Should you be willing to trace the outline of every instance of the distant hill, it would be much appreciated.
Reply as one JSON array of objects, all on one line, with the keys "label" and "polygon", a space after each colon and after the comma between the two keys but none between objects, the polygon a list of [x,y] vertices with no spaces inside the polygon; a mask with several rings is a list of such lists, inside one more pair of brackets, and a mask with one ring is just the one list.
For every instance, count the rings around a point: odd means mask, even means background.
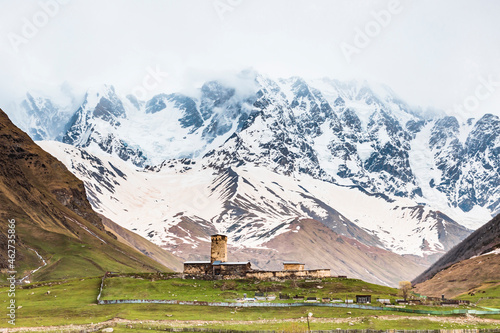
[{"label": "distant hill", "polygon": [[35,144],[28,135],[15,126],[4,112],[0,110],[0,197],[0,217],[2,224],[0,235],[0,263],[3,277],[5,277],[7,265],[7,220],[15,219],[16,249],[15,268],[17,272],[17,278],[28,275],[32,270],[41,267],[34,275],[27,278],[29,280],[46,280],[99,275],[107,271],[131,272],[136,271],[169,271],[171,270],[144,255],[119,242],[114,234],[106,231],[101,219],[92,209],[87,199],[83,183],[69,172],[63,164]]},{"label": "distant hill", "polygon": [[444,294],[448,297],[452,297],[478,286],[487,281],[500,280],[500,215],[497,216],[477,230],[447,253],[428,269],[411,282],[416,286],[416,291],[423,294],[431,296]]},{"label": "distant hill", "polygon": [[388,286],[396,286],[401,279],[409,279],[417,273],[423,270],[423,266],[418,264],[408,256],[402,256],[375,246],[369,246],[349,237],[336,233],[318,221],[310,219],[294,221],[290,227],[294,231],[281,234],[266,244],[267,247],[278,250],[269,254],[268,258],[281,263],[289,258],[306,263],[307,268],[331,268],[332,276],[343,275],[353,278],[357,278]]}]

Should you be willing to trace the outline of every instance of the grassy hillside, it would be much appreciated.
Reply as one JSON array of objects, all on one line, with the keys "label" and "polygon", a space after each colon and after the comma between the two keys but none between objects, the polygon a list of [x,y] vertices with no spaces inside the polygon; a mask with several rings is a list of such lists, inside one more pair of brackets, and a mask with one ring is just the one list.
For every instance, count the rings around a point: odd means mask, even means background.
[{"label": "grassy hillside", "polygon": [[473,288],[467,293],[461,294],[455,298],[460,299],[468,300],[480,307],[488,307],[493,308],[500,309],[500,279],[495,281],[491,281],[485,282],[480,285]]},{"label": "grassy hillside", "polygon": [[86,197],[83,183],[71,174],[62,163],[41,149],[23,132],[13,125],[4,112],[0,109],[0,197],[0,218],[3,222],[0,229],[0,244],[1,280],[5,281],[7,254],[6,246],[7,220],[15,220],[16,259],[15,263],[18,279],[44,264],[35,253],[36,250],[48,263],[28,279],[35,281],[97,275],[109,271],[131,272],[138,271],[168,271],[169,269],[140,253],[119,242],[113,234],[106,231],[99,216],[93,211]]}]

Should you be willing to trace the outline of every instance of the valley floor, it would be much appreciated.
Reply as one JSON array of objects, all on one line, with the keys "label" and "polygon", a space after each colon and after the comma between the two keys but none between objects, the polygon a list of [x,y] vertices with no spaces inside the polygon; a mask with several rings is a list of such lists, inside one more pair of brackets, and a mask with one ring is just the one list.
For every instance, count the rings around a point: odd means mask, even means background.
[{"label": "valley floor", "polygon": [[[172,305],[162,304],[123,304],[97,305],[96,301],[101,281],[99,277],[52,282],[43,282],[21,287],[16,290],[16,325],[12,326],[5,320],[0,323],[0,331],[17,332],[31,331],[44,332],[63,332],[93,331],[112,326],[115,332],[132,331],[136,332],[177,328],[205,328],[231,330],[267,330],[303,332],[307,330],[307,313],[313,313],[310,323],[311,330],[362,329],[384,330],[393,329],[418,330],[425,329],[500,329],[500,315],[475,317],[469,316],[431,316],[415,314],[393,313],[370,310],[338,308],[326,308],[309,306],[285,308],[231,308],[204,306]],[[370,288],[376,293],[389,292],[394,289],[365,283],[358,280],[347,280],[346,285],[350,283],[353,288]],[[0,292],[4,305],[7,300],[8,289],[3,287]],[[218,290],[219,296],[228,292],[214,287],[212,293]],[[132,290],[123,285],[122,293],[128,293]],[[148,293],[154,294],[155,290],[149,288]],[[190,280],[198,285],[200,281]],[[181,299],[185,295],[176,294]]]}]

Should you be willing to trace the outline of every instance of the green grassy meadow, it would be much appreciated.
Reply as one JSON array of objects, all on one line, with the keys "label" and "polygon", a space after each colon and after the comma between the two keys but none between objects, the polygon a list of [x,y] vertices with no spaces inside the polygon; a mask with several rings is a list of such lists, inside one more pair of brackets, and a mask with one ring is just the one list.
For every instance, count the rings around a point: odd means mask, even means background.
[{"label": "green grassy meadow", "polygon": [[[153,278],[156,274],[143,274],[144,277],[135,278],[129,277],[112,277],[106,279],[101,299],[175,299],[187,301],[200,301],[215,302],[234,301],[238,298],[243,298],[245,293],[248,297],[253,297],[256,292],[263,292],[267,295],[273,295],[277,298],[275,302],[280,302],[278,297],[280,293],[292,297],[296,295],[306,297],[346,299],[354,299],[357,294],[371,294],[373,303],[377,298],[392,299],[398,298],[398,289],[368,283],[355,279],[345,279],[331,278],[320,280],[313,280],[285,281],[281,282],[271,281],[237,280],[223,280],[215,281],[193,280],[176,278],[163,280]],[[283,302],[293,302],[293,299],[280,301]]]},{"label": "green grassy meadow", "polygon": [[459,299],[468,300],[480,307],[489,307],[493,308],[500,309],[500,281],[488,281],[479,286],[475,288],[471,292],[460,295],[456,298]]},{"label": "green grassy meadow", "polygon": [[[344,329],[441,329],[472,328],[470,323],[451,323],[430,321],[423,315],[357,309],[317,307],[251,308],[240,308],[155,304],[130,304],[96,305],[96,299],[101,281],[100,277],[87,278],[38,283],[24,286],[16,290],[16,305],[21,307],[17,309],[16,327],[100,323],[117,318],[133,322],[124,323],[116,322],[108,324],[114,327],[115,332],[138,332],[164,329],[171,327],[201,327],[219,329],[250,330],[280,330],[300,332],[304,330],[307,313],[312,312],[311,330]],[[149,280],[155,274],[142,274],[142,278],[119,277],[107,279],[103,294],[103,299],[144,297],[152,299],[172,296],[179,300],[203,300],[202,296],[208,301],[230,300],[244,293],[252,297],[254,292],[268,289],[267,293],[286,293],[320,297],[324,295],[334,298],[354,295],[361,292],[387,298],[398,294],[396,289],[375,285],[352,279],[341,280],[332,278],[317,282],[293,281],[277,282],[259,282],[247,280],[229,281],[210,281],[173,279],[165,280]],[[8,304],[7,288],[0,289],[0,303]],[[495,323],[473,324],[473,328],[494,328],[499,326]],[[1,321],[0,327],[9,327],[8,321]],[[227,282],[233,290],[227,290]],[[324,288],[316,288],[319,284]]]}]

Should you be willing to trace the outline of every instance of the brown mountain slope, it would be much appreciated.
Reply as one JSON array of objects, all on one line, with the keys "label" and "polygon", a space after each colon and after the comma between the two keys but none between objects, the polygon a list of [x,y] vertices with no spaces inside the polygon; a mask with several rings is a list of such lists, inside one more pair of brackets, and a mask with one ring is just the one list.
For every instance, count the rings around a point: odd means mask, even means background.
[{"label": "brown mountain slope", "polygon": [[449,251],[428,269],[412,281],[413,284],[421,283],[431,278],[439,272],[449,267],[458,262],[486,253],[490,252],[500,246],[500,214],[474,232],[472,234]]},{"label": "brown mountain slope", "polygon": [[118,240],[144,254],[165,266],[175,270],[175,271],[182,272],[183,268],[183,260],[177,257],[135,233],[124,228],[107,218],[101,215],[105,229],[111,232],[116,236]]},{"label": "brown mountain slope", "polygon": [[485,282],[490,281],[500,280],[500,254],[488,254],[461,261],[437,273],[433,278],[420,283],[415,286],[415,291],[423,295],[430,296],[439,297],[444,294],[446,298],[451,298],[474,289],[480,286]]},{"label": "brown mountain slope", "polygon": [[415,283],[415,290],[422,294],[430,296],[440,296],[444,293],[446,297],[453,297],[480,286],[485,282],[495,280],[500,280],[500,254],[496,253],[500,247],[500,215],[497,216],[477,230],[447,253],[431,267],[411,282]]},{"label": "brown mountain slope", "polygon": [[2,277],[5,277],[7,260],[7,220],[15,219],[16,249],[15,267],[19,278],[43,264],[35,252],[39,253],[47,263],[30,280],[40,280],[97,275],[107,271],[145,271],[168,270],[164,266],[120,243],[113,234],[106,232],[100,218],[92,209],[86,197],[83,183],[70,173],[63,164],[40,148],[23,132],[12,123],[4,112],[0,109],[0,217],[1,221],[0,240]]},{"label": "brown mountain slope", "polygon": [[[270,254],[269,259],[280,262],[284,260],[297,260],[303,262],[310,268],[330,268],[333,275],[345,275],[362,279],[373,283],[397,286],[399,281],[409,279],[422,271],[425,267],[415,263],[410,259],[377,247],[364,245],[358,241],[335,233],[318,221],[312,220],[301,220],[293,223],[290,228],[296,232],[291,231],[280,235],[264,245],[278,251],[279,255]],[[390,265],[391,269],[387,269]]]}]

